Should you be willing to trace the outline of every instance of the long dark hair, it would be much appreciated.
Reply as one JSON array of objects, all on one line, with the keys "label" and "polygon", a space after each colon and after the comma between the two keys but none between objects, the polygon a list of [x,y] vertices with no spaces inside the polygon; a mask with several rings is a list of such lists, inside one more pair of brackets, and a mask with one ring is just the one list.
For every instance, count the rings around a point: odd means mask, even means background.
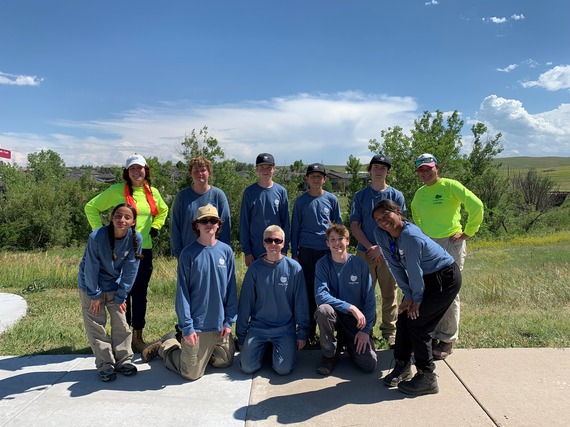
[{"label": "long dark hair", "polygon": [[[113,261],[116,261],[118,258],[114,251],[115,247],[114,225],[112,219],[108,227],[108,236],[109,238]],[[139,260],[143,259],[145,257],[143,255],[138,253],[138,241],[136,235],[135,224],[132,225],[131,230],[133,242],[133,250],[135,254],[135,258]],[[136,209],[132,206],[126,203],[122,203],[114,207],[111,214],[111,219],[120,207],[125,207],[131,210],[131,211],[136,222],[137,214]]]},{"label": "long dark hair", "polygon": [[375,222],[374,216],[376,211],[382,210],[386,210],[398,214],[402,220],[412,222],[402,215],[401,208],[397,203],[389,199],[383,199],[374,206],[372,213],[372,217]]}]

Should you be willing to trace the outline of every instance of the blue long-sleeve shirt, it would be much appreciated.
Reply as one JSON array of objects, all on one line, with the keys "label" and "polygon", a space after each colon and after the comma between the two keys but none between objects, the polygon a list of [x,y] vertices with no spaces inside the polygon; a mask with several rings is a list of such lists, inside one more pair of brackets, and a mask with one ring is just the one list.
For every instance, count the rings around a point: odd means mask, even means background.
[{"label": "blue long-sleeve shirt", "polygon": [[[406,211],[404,195],[398,190],[390,186],[386,189],[382,191],[376,191],[369,186],[355,193],[353,200],[351,209],[350,222],[358,222],[365,236],[371,243],[374,242],[374,231],[378,227],[372,215],[373,207],[382,200],[387,199],[392,200],[400,206],[404,215]],[[368,250],[359,242],[358,249],[364,251]]]},{"label": "blue long-sleeve shirt", "polygon": [[[114,250],[118,260],[113,261],[108,231],[109,226],[104,226],[97,229],[90,234],[86,248],[79,267],[78,278],[78,287],[83,291],[93,300],[100,300],[102,292],[115,292],[114,302],[120,304],[124,302],[133,284],[136,277],[140,261],[135,258],[135,252],[133,248],[133,237],[130,229],[123,239],[115,239],[115,246]],[[142,249],[142,235],[137,232],[135,236],[138,242],[138,254]]]},{"label": "blue long-sleeve shirt", "polygon": [[234,257],[233,252],[227,244],[218,241],[212,246],[205,246],[196,241],[182,249],[179,257],[177,277],[177,286],[175,308],[178,319],[178,326],[185,337],[195,332],[206,332],[221,331],[223,326],[231,328],[236,319],[237,313],[237,295]]},{"label": "blue long-sleeve shirt", "polygon": [[282,252],[286,255],[288,248],[288,241],[290,234],[289,208],[287,190],[282,186],[274,182],[270,188],[261,187],[257,182],[246,188],[243,194],[240,212],[240,242],[243,253],[247,256],[252,255],[257,259],[266,252],[263,243],[263,234],[266,228],[270,225],[277,225],[281,227],[285,234],[285,244]]},{"label": "blue long-sleeve shirt", "polygon": [[243,343],[248,332],[265,334],[271,336],[291,334],[296,334],[298,340],[306,340],[309,326],[309,312],[307,292],[303,273],[300,265],[296,261],[284,256],[277,264],[269,264],[263,259],[259,259],[250,265],[245,275],[241,290],[238,307],[238,318],[236,324],[236,334],[239,345]]},{"label": "blue long-sleeve shirt", "polygon": [[375,241],[380,247],[390,270],[406,299],[411,299],[415,302],[422,302],[425,287],[422,276],[436,272],[452,264],[454,260],[450,254],[421,231],[419,227],[404,220],[404,227],[399,237],[395,239],[386,231],[378,227],[375,232]]},{"label": "blue long-sleeve shirt", "polygon": [[330,253],[320,259],[316,264],[315,285],[315,300],[317,305],[328,304],[335,310],[347,314],[351,305],[355,306],[364,314],[367,323],[362,331],[368,334],[372,329],[376,313],[376,303],[374,290],[366,261],[349,254],[346,262],[341,264],[334,261]]},{"label": "blue long-sleeve shirt", "polygon": [[198,194],[190,187],[184,189],[176,194],[171,210],[170,232],[171,250],[173,256],[178,257],[184,247],[194,242],[198,238],[192,228],[192,223],[195,219],[198,208],[209,204],[217,208],[220,219],[223,221],[222,230],[219,237],[219,240],[229,245],[231,242],[231,223],[229,203],[225,194],[222,190],[212,185],[209,190],[202,194]]},{"label": "blue long-sleeve shirt", "polygon": [[326,239],[326,231],[331,223],[342,224],[341,214],[337,196],[325,191],[321,196],[313,196],[306,192],[297,197],[294,202],[291,225],[291,252],[293,258],[297,258],[298,247],[320,250],[327,250]]}]

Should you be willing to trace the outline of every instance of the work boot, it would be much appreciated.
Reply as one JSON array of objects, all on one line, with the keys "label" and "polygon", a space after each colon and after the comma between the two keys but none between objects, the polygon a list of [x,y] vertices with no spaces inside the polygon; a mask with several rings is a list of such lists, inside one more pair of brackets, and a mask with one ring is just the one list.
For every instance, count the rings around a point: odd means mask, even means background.
[{"label": "work boot", "polygon": [[322,375],[330,375],[332,372],[334,368],[339,361],[339,357],[336,354],[332,357],[327,357],[323,356],[320,364],[317,368],[317,373],[321,374]]},{"label": "work boot", "polygon": [[157,340],[146,345],[141,353],[141,360],[146,363],[157,357],[159,353],[159,350],[162,344],[162,340]]},{"label": "work boot", "polygon": [[443,360],[445,359],[452,353],[453,349],[453,344],[451,343],[447,343],[442,341],[438,341],[440,342],[432,349],[432,354],[434,359],[439,360]]},{"label": "work boot", "polygon": [[386,386],[391,387],[395,387],[402,381],[408,380],[412,378],[411,361],[406,362],[396,359],[394,368],[391,373],[384,377],[383,381]]},{"label": "work boot", "polygon": [[133,331],[132,342],[132,346],[134,351],[138,353],[142,353],[146,345],[146,344],[143,339],[143,330],[141,329],[134,329]]},{"label": "work boot", "polygon": [[416,395],[437,394],[439,391],[436,375],[434,372],[424,372],[419,369],[415,376],[410,380],[401,382],[397,385],[399,390],[404,393],[412,395]]}]

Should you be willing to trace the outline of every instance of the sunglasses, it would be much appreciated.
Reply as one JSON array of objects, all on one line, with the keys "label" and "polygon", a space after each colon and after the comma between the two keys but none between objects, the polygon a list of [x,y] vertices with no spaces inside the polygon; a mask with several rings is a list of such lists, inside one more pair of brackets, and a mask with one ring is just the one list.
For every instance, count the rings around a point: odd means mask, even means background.
[{"label": "sunglasses", "polygon": [[277,238],[265,238],[264,241],[267,244],[274,244],[278,245],[282,243],[283,243],[283,239]]},{"label": "sunglasses", "polygon": [[437,164],[437,159],[436,161],[435,157],[425,157],[427,158],[420,159],[415,161],[415,166],[418,167],[423,164],[433,162]]},{"label": "sunglasses", "polygon": [[401,260],[399,252],[395,242],[392,242],[390,245],[390,250],[392,259],[397,262],[400,262]]},{"label": "sunglasses", "polygon": [[214,225],[219,223],[219,219],[215,218],[211,217],[213,218],[205,218],[198,220],[198,224],[199,223],[204,225],[209,223],[210,224]]}]

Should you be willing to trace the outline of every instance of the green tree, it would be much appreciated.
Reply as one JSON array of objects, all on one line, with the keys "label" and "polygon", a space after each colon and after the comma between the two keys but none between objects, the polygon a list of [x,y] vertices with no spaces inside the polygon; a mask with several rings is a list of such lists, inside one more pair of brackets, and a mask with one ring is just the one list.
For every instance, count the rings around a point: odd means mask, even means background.
[{"label": "green tree", "polygon": [[[355,193],[364,187],[363,181],[361,178],[360,173],[362,165],[361,164],[360,159],[350,154],[345,167],[345,172],[351,176],[348,187],[346,190],[347,204],[347,209],[343,219],[344,224],[350,231],[350,216],[352,208],[352,203]],[[351,246],[356,246],[357,242],[354,236],[351,233]]]},{"label": "green tree", "polygon": [[188,134],[181,143],[179,152],[187,163],[193,158],[201,155],[215,163],[217,159],[221,160],[226,156],[223,150],[219,145],[218,140],[209,134],[207,126],[202,126],[204,127],[197,132],[194,128],[188,137]]}]

